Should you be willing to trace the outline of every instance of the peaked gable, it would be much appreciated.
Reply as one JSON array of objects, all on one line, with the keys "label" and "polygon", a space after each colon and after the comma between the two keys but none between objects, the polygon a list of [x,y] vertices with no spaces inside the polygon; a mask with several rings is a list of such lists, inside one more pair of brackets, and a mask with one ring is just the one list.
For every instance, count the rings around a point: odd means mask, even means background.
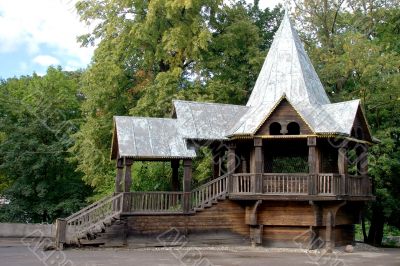
[{"label": "peaked gable", "polygon": [[353,137],[361,140],[372,141],[372,135],[369,128],[366,118],[362,109],[361,106],[358,106],[357,112],[355,116],[351,132],[351,137]]},{"label": "peaked gable", "polygon": [[[287,99],[283,98],[269,115],[265,117],[263,122],[259,126],[256,132],[256,135],[307,135],[314,134],[313,130]],[[293,123],[297,124],[299,128],[299,132],[293,131],[295,125]],[[280,129],[278,133],[276,130],[276,126],[280,125]]]}]

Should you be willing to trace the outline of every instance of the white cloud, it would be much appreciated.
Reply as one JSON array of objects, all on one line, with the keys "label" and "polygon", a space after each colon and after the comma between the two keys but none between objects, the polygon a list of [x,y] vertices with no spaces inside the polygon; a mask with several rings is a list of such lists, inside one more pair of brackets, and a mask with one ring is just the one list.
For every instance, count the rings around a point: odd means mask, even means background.
[{"label": "white cloud", "polygon": [[0,53],[7,53],[15,51],[21,47],[33,55],[39,52],[41,46],[45,45],[54,51],[59,58],[63,57],[76,58],[79,62],[79,67],[85,67],[90,61],[94,48],[82,48],[76,40],[77,36],[85,33],[89,30],[86,25],[80,22],[75,10],[74,6],[77,0],[37,0],[33,1],[21,0],[2,0],[0,3]]},{"label": "white cloud", "polygon": [[20,66],[20,70],[25,71],[28,69],[28,64],[25,62],[21,62],[19,66]]},{"label": "white cloud", "polygon": [[61,62],[58,59],[52,56],[48,55],[37,55],[33,60],[33,62],[37,64],[42,66],[47,67],[51,65],[57,65]]}]

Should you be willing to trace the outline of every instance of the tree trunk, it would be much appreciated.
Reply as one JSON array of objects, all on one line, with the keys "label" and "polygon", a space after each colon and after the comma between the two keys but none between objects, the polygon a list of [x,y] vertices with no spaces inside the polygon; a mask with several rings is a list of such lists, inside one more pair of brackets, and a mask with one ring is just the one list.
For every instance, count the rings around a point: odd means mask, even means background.
[{"label": "tree trunk", "polygon": [[361,215],[362,229],[363,237],[363,241],[366,243],[368,240],[368,236],[366,231],[365,222],[365,211],[362,211]]},{"label": "tree trunk", "polygon": [[384,222],[384,215],[382,209],[382,207],[376,204],[373,204],[372,210],[372,214],[371,225],[369,231],[367,242],[369,244],[376,246],[380,246],[382,241],[383,236]]}]

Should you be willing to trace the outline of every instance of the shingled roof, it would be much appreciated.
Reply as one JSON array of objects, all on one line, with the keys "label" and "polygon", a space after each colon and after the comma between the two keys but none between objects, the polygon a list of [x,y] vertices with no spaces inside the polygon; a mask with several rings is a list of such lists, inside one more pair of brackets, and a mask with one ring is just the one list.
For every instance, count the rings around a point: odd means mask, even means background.
[{"label": "shingled roof", "polygon": [[115,125],[112,158],[120,157],[147,158],[191,158],[195,156],[195,152],[187,148],[186,140],[225,140],[238,135],[254,135],[258,129],[271,114],[282,100],[286,99],[315,134],[337,134],[349,136],[359,109],[362,113],[359,100],[331,104],[320,80],[290,20],[287,11],[277,32],[246,106],[225,104],[182,101],[178,100],[173,101],[174,109],[174,119],[126,117],[114,117]]}]

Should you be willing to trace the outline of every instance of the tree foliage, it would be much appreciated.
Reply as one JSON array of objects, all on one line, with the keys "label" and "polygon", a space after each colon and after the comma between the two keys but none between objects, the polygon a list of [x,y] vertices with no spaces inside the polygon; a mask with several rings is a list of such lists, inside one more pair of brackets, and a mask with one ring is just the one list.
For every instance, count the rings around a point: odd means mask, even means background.
[{"label": "tree foliage", "polygon": [[64,72],[58,69],[50,68],[44,78],[36,75],[3,81],[0,85],[0,130],[2,137],[0,141],[0,175],[1,189],[0,193],[10,200],[10,204],[1,207],[0,219],[6,221],[33,222],[52,222],[55,218],[68,215],[73,211],[82,206],[90,191],[81,180],[81,175],[75,172],[76,165],[70,163],[67,159],[69,155],[67,151],[72,144],[71,134],[78,130],[81,116],[79,107],[78,83],[79,75]]},{"label": "tree foliage", "polygon": [[[112,130],[112,115],[129,115],[167,117],[171,115],[173,99],[181,99],[233,103],[244,103],[255,81],[271,39],[263,39],[264,35],[270,38],[277,28],[282,12],[279,8],[272,10],[261,10],[256,6],[248,5],[243,1],[237,1],[229,6],[222,1],[208,0],[172,1],[158,0],[153,1],[123,0],[105,1],[85,0],[77,3],[77,8],[82,20],[96,26],[92,32],[79,38],[83,45],[98,44],[91,64],[83,76],[82,89],[86,99],[82,106],[86,122],[75,136],[76,143],[72,150],[75,154],[78,167],[84,174],[84,180],[95,188],[100,194],[112,191],[112,184],[115,168],[109,160],[109,153]],[[134,168],[133,179],[150,180],[158,180],[154,173],[163,173],[170,165],[154,164],[142,164]],[[150,181],[150,186],[163,187],[162,180],[159,186]],[[143,171],[144,167],[153,169]],[[199,166],[207,164],[199,162]],[[269,25],[268,30],[263,27]]]},{"label": "tree foliage", "polygon": [[400,199],[398,191],[399,185],[398,181],[399,151],[398,131],[400,106],[400,60],[398,36],[400,29],[400,2],[396,0],[385,1],[351,0],[328,1],[324,0],[310,0],[306,1],[296,1],[296,19],[306,41],[307,47],[321,78],[331,97],[335,101],[349,100],[357,98],[361,99],[368,119],[374,135],[382,142],[372,147],[370,159],[370,174],[374,181],[375,194],[377,199],[370,207],[368,216],[371,221],[370,231],[366,240],[370,243],[379,245],[382,240],[384,223],[388,223],[400,227],[399,220],[395,217],[400,217],[399,207]]}]

